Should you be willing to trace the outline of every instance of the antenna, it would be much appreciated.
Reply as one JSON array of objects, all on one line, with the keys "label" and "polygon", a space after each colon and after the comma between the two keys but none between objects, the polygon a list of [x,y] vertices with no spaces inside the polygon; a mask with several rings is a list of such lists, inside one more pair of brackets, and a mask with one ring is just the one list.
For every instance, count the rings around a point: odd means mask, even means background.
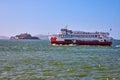
[{"label": "antenna", "polygon": [[110,28],[109,31],[109,36],[111,34],[112,28]]},{"label": "antenna", "polygon": [[68,26],[66,24],[65,28],[66,30]]},{"label": "antenna", "polygon": [[67,24],[64,29],[65,34],[67,34]]}]

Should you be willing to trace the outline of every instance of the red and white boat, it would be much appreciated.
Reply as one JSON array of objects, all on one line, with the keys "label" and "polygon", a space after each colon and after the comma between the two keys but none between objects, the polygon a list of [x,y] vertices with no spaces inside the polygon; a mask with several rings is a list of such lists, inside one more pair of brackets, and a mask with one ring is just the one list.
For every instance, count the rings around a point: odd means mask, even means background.
[{"label": "red and white boat", "polygon": [[62,31],[54,35],[49,36],[49,39],[52,45],[106,45],[110,46],[112,43],[110,39],[112,38],[109,37],[109,33],[107,32],[91,32],[77,31],[68,30],[67,28],[64,28],[60,30]]}]

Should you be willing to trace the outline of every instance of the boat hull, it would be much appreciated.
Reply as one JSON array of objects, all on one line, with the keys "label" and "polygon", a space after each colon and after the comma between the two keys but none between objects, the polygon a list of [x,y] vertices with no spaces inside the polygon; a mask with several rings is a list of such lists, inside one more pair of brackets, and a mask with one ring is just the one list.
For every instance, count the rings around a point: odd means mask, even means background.
[{"label": "boat hull", "polygon": [[67,40],[63,41],[51,41],[51,44],[62,45],[67,45],[71,44],[80,45],[106,45],[111,46],[112,42],[105,42],[93,41],[83,41],[77,40],[77,41],[73,43],[73,41],[71,40]]},{"label": "boat hull", "polygon": [[105,42],[93,41],[76,41],[76,45],[106,45],[111,46],[112,42]]}]

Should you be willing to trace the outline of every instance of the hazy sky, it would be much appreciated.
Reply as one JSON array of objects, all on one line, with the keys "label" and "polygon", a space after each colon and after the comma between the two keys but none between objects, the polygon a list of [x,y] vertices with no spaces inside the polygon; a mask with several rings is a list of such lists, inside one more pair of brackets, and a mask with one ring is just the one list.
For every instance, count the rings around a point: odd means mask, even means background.
[{"label": "hazy sky", "polygon": [[43,34],[47,34],[49,33],[51,34],[56,33],[60,30],[59,29],[63,28],[67,25],[69,29],[85,31],[109,31],[111,27],[112,30],[110,35],[114,38],[120,39],[120,0],[0,0],[0,36],[11,36],[22,33],[27,32],[33,35]]}]

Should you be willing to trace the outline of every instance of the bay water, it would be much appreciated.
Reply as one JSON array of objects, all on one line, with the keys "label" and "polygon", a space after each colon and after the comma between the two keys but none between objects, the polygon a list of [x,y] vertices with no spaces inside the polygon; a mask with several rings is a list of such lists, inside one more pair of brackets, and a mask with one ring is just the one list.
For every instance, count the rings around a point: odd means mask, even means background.
[{"label": "bay water", "polygon": [[88,45],[74,46],[52,46],[48,40],[0,40],[0,80],[120,80],[120,40],[113,40],[113,42],[112,46],[92,46]]}]

